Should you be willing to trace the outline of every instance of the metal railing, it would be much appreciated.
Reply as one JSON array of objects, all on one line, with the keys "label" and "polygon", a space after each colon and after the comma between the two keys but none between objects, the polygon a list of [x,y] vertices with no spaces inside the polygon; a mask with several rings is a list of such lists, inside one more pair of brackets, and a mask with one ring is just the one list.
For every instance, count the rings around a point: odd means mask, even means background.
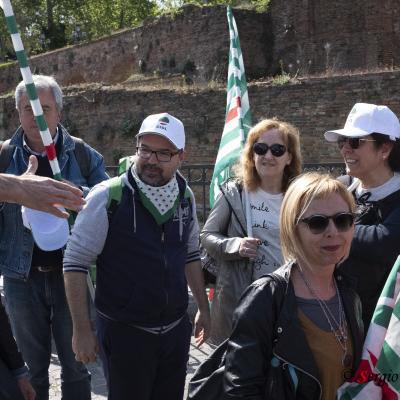
[{"label": "metal railing", "polygon": [[[198,219],[201,224],[205,222],[210,210],[209,205],[209,188],[214,168],[214,164],[183,164],[180,170],[187,180],[195,195],[196,199]],[[343,163],[307,163],[303,165],[303,171],[315,171],[329,173],[334,176],[338,176],[345,173],[345,167]],[[107,172],[113,177],[117,172],[118,166],[107,166]]]}]

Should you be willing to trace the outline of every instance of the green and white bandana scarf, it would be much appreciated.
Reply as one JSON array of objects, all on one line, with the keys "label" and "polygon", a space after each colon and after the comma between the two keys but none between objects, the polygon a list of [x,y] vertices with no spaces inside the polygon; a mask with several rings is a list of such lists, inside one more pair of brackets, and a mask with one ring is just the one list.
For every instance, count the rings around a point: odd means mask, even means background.
[{"label": "green and white bandana scarf", "polygon": [[175,174],[173,177],[165,186],[155,187],[148,185],[141,180],[137,174],[134,164],[131,169],[132,175],[137,185],[142,203],[147,210],[149,211],[156,221],[158,225],[165,223],[174,213],[177,208],[179,201],[179,189]]}]

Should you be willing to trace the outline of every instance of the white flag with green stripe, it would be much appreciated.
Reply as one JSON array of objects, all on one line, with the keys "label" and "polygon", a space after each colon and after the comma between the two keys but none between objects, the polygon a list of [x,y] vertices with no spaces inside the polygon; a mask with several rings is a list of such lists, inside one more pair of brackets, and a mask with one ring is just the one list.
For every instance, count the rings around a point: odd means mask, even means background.
[{"label": "white flag with green stripe", "polygon": [[368,331],[363,350],[362,359],[354,377],[348,382],[341,386],[338,391],[338,400],[349,400],[353,399],[360,400],[377,400],[375,399],[389,400],[400,399],[400,256],[399,256],[388,278],[378,302]]},{"label": "white flag with green stripe", "polygon": [[216,197],[219,192],[219,185],[225,181],[230,177],[230,170],[232,166],[238,158],[245,142],[249,130],[251,126],[251,118],[249,101],[243,60],[236,23],[230,6],[227,6],[227,13],[230,36],[229,66],[228,71],[227,96],[227,103],[225,120],[225,124],[218,152],[210,187],[210,206],[212,207]]}]

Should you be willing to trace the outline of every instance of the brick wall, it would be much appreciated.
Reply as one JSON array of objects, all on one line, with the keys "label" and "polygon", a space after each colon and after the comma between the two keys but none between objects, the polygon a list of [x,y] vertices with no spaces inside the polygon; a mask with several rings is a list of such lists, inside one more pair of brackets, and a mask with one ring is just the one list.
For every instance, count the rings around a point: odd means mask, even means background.
[{"label": "brick wall", "polygon": [[363,69],[390,68],[400,66],[400,2],[396,0],[286,0],[271,0],[270,10],[275,42],[273,68],[277,71],[279,64],[279,60],[283,60],[285,71],[294,73],[298,68],[302,74],[330,71]]},{"label": "brick wall", "polygon": [[[162,90],[147,92],[130,89],[100,88],[85,91],[67,90],[65,102],[64,121],[72,133],[80,136],[105,155],[107,164],[113,164],[119,156],[133,153],[135,145],[133,139],[143,118],[149,114],[167,111],[184,121],[187,134],[187,162],[192,163],[214,163],[224,122],[226,94],[224,89],[220,89],[185,92]],[[400,116],[400,72],[384,72],[382,73],[302,80],[294,84],[271,86],[260,82],[250,85],[249,92],[251,108],[255,122],[265,117],[277,116],[294,124],[300,128],[304,162],[317,162],[340,161],[340,156],[334,145],[325,143],[322,135],[325,130],[342,127],[348,113],[355,102],[368,102],[388,105],[396,114]],[[12,97],[0,98],[0,138],[4,139],[10,136],[18,123],[17,116]]]},{"label": "brick wall", "polygon": [[[228,63],[229,37],[225,7],[208,7],[200,8],[192,6],[185,6],[181,13],[173,17],[163,17],[148,21],[141,27],[124,31],[89,43],[65,48],[30,58],[31,69],[37,73],[53,75],[64,86],[78,83],[99,82],[107,84],[126,81],[132,74],[144,73],[157,76],[169,73],[185,73],[190,80],[205,82],[215,79],[226,79]],[[234,10],[240,36],[248,78],[257,78],[266,74],[272,57],[268,18],[267,14],[259,14],[252,11]],[[0,94],[12,91],[20,80],[20,75],[17,65],[0,68]]]}]

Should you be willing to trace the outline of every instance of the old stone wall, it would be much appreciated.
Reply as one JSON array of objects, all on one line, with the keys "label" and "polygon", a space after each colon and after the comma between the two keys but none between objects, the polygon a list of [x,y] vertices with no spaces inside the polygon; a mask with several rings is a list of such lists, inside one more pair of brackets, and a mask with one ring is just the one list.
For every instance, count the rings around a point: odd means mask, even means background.
[{"label": "old stone wall", "polygon": [[[248,80],[278,73],[285,71],[293,76],[323,73],[334,74],[338,72],[359,70],[370,71],[400,68],[400,2],[396,0],[271,0],[268,13],[264,13],[235,9],[234,14],[238,26]],[[89,43],[69,47],[32,57],[29,61],[34,72],[54,75],[62,85],[96,82],[106,84],[122,83],[135,74],[139,85],[141,75],[158,77],[170,74],[182,74],[188,83],[225,79],[227,74],[229,38],[225,7],[204,7],[186,6],[176,16],[165,16],[147,21],[139,28],[126,30]],[[0,67],[0,94],[12,91],[20,79],[19,71],[16,65]]]},{"label": "old stone wall", "polygon": [[[69,47],[32,57],[29,61],[33,72],[54,75],[63,86],[79,83],[100,82],[106,84],[111,84],[124,81],[134,74],[140,74],[160,76],[167,74],[183,74],[190,82],[194,81],[207,82],[214,79],[226,79],[228,65],[229,35],[225,7],[200,7],[188,6],[183,8],[182,12],[174,17],[163,17],[145,22],[142,27],[128,30],[85,44]],[[248,79],[257,78],[266,74],[272,58],[272,41],[270,37],[268,18],[267,14],[260,14],[252,11],[236,10],[234,12],[240,35],[241,46],[244,50],[244,60]],[[16,65],[0,68],[0,94],[12,91],[20,80],[20,74]]]},{"label": "old stone wall", "polygon": [[361,69],[366,70],[373,70],[379,68],[391,68],[400,66],[400,2],[396,0],[285,0],[271,0],[269,9],[271,16],[273,35],[275,40],[273,69],[278,70],[282,59],[285,71],[295,74],[298,69],[301,74]]},{"label": "old stone wall", "polygon": [[[133,138],[138,129],[142,119],[149,114],[167,111],[184,121],[187,134],[187,161],[192,164],[197,163],[214,163],[224,123],[226,95],[224,88],[193,91],[182,91],[166,90],[142,91],[124,88],[99,88],[82,91],[69,89],[65,100],[64,123],[72,133],[81,137],[105,155],[107,164],[113,164],[120,156],[134,153],[135,146]],[[325,130],[342,127],[353,104],[357,102],[368,102],[388,105],[396,114],[400,116],[400,72],[384,72],[382,73],[301,80],[296,83],[278,86],[272,86],[261,82],[250,84],[249,91],[250,104],[254,123],[263,118],[275,116],[295,124],[301,131],[302,150],[305,162],[317,162],[342,161],[335,145],[325,143],[322,135]],[[9,137],[17,126],[18,120],[12,97],[0,98],[0,140]]]}]

